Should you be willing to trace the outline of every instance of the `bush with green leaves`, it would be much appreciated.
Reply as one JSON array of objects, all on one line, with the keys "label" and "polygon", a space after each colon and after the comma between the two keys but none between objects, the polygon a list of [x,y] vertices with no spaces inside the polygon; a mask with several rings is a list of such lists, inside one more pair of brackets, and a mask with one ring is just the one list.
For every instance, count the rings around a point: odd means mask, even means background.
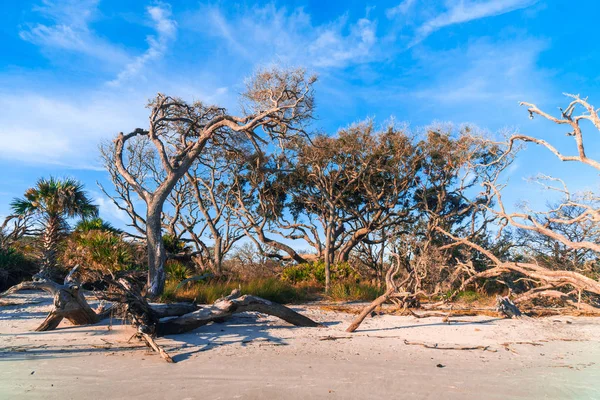
[{"label": "bush with green leaves", "polygon": [[186,247],[185,242],[181,240],[170,234],[165,234],[162,238],[165,249],[168,253],[176,254],[184,251]]},{"label": "bush with green leaves", "polygon": [[[301,264],[285,268],[282,273],[281,278],[285,281],[294,284],[304,282],[309,282],[321,284],[325,284],[325,263],[322,261],[316,261],[314,262]],[[330,268],[331,277],[332,281],[349,281],[351,280],[358,281],[360,277],[350,265],[349,263],[344,262],[331,265]]]},{"label": "bush with green leaves", "polygon": [[35,262],[17,250],[11,247],[4,249],[0,249],[0,291],[1,291],[24,280],[28,279],[38,271],[39,267]]},{"label": "bush with green leaves", "polygon": [[170,282],[179,283],[184,280],[192,276],[190,269],[184,264],[178,261],[174,260],[168,260],[165,266],[165,270],[167,277],[167,281]]},{"label": "bush with green leaves", "polygon": [[135,269],[140,265],[137,259],[136,250],[133,244],[125,241],[121,236],[111,231],[93,229],[88,231],[74,232],[64,244],[62,255],[62,264],[69,268],[79,264],[82,269],[95,270],[105,272],[114,272]]}]

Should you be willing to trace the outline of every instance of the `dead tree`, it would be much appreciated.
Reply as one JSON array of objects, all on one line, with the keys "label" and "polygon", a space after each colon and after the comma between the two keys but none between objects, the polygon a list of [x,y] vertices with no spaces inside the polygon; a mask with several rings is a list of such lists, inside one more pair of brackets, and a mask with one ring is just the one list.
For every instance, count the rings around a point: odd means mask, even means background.
[{"label": "dead tree", "polygon": [[[258,72],[248,83],[246,91],[243,95],[243,116],[230,115],[224,108],[206,105],[201,102],[189,104],[180,99],[160,94],[150,103],[149,130],[139,128],[127,134],[119,133],[112,146],[107,152],[111,153],[120,179],[126,182],[145,204],[145,238],[148,249],[148,296],[155,297],[162,293],[165,280],[164,265],[166,258],[162,237],[162,227],[161,220],[164,204],[172,190],[211,141],[226,142],[225,138],[243,135],[257,150],[263,144],[285,140],[297,133],[303,122],[311,117],[313,106],[313,95],[312,86],[317,78],[307,76],[303,70],[272,70]],[[163,174],[160,182],[150,182],[132,172],[132,161],[141,156],[132,153],[129,145],[135,138],[141,138],[152,145],[146,147],[152,151],[152,157],[160,161]],[[261,128],[266,135],[261,137],[257,128]]]},{"label": "dead tree", "polygon": [[238,290],[234,290],[230,295],[216,301],[213,305],[206,307],[182,304],[149,304],[136,288],[126,278],[108,280],[111,286],[110,290],[102,295],[103,298],[124,305],[126,313],[131,319],[137,331],[136,335],[168,362],[174,361],[156,342],[154,338],[162,336],[185,333],[215,321],[222,321],[237,313],[253,311],[275,316],[295,326],[308,327],[320,327],[318,323],[282,305],[257,297],[249,295],[242,295]]},{"label": "dead tree", "polygon": [[74,267],[64,280],[62,285],[48,279],[42,276],[35,280],[21,283],[12,287],[0,295],[2,297],[23,290],[41,290],[45,291],[53,296],[53,309],[48,315],[45,320],[35,331],[46,331],[55,329],[65,317],[69,321],[74,325],[87,325],[96,323],[106,316],[107,310],[102,310],[94,311],[89,305],[81,292],[81,286],[79,282],[73,278],[78,267]]},{"label": "dead tree", "polygon": [[[564,228],[571,226],[583,226],[588,230],[596,230],[600,228],[600,210],[597,195],[592,192],[580,194],[572,194],[564,182],[555,178],[544,176],[539,181],[548,189],[559,192],[565,200],[546,212],[536,212],[526,209],[519,212],[508,212],[502,199],[501,187],[495,179],[489,179],[483,182],[483,190],[491,194],[497,206],[484,205],[485,209],[494,214],[499,222],[500,231],[508,225],[543,236],[569,249],[589,251],[600,254],[600,245],[595,241],[587,240],[589,235],[570,237]],[[581,273],[564,269],[552,270],[541,265],[535,260],[528,262],[516,262],[500,258],[468,237],[458,237],[439,227],[438,230],[454,242],[449,246],[465,246],[483,255],[490,261],[492,267],[478,272],[464,265],[470,276],[461,286],[463,288],[479,279],[497,278],[506,273],[516,273],[528,279],[532,284],[530,291],[519,296],[521,301],[544,296],[566,300],[567,304],[575,304],[570,298],[574,290],[577,295],[577,305],[581,304],[582,293],[588,293],[596,296],[600,295],[600,282]],[[557,118],[546,113],[533,104],[520,103],[527,106],[531,119],[537,114],[559,125],[568,125],[571,131],[566,134],[574,139],[577,150],[577,155],[564,155],[548,141],[521,134],[511,136],[504,145],[502,155],[494,160],[490,161],[489,165],[502,162],[514,153],[517,142],[529,142],[545,147],[562,162],[577,162],[593,167],[600,172],[600,163],[588,157],[585,148],[583,133],[580,124],[584,120],[590,121],[596,129],[600,130],[600,119],[595,108],[579,96],[566,95],[573,99],[563,111],[561,108],[561,117]],[[574,114],[579,106],[585,110],[580,114]],[[547,181],[560,183],[558,185],[546,185]],[[564,210],[571,210],[567,214]]]}]

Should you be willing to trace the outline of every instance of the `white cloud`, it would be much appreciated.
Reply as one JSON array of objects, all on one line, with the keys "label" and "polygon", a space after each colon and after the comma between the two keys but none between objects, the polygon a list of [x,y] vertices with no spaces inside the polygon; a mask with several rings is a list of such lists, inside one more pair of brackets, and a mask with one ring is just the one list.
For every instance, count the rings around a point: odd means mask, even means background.
[{"label": "white cloud", "polygon": [[[93,203],[97,205],[99,209],[100,216],[103,220],[114,221],[118,221],[125,225],[132,222],[126,212],[120,209],[115,205],[113,201],[108,198],[102,193],[95,191],[91,191],[93,199]],[[113,189],[110,186],[108,189],[109,190]]]},{"label": "white cloud", "polygon": [[153,27],[156,32],[156,36],[151,35],[147,37],[148,49],[141,55],[135,58],[131,63],[127,64],[124,70],[120,72],[116,78],[108,83],[112,86],[117,86],[141,73],[142,69],[150,62],[161,58],[168,48],[168,44],[175,38],[177,30],[177,23],[171,17],[171,9],[170,5],[162,3],[158,3],[155,5],[147,8],[147,12],[150,16],[153,22]]},{"label": "white cloud", "polygon": [[459,0],[461,1],[451,2],[446,11],[424,22],[417,30],[416,35],[412,43],[413,45],[421,41],[434,32],[447,26],[463,23],[483,18],[500,15],[533,5],[538,0],[505,0],[469,1]]},{"label": "white cloud", "polygon": [[31,93],[2,93],[0,97],[0,118],[3,122],[0,128],[0,158],[35,163],[57,164],[71,167],[93,169],[99,168],[97,146],[101,140],[113,137],[119,132],[134,128],[145,121],[145,113],[141,99],[135,102],[128,99],[91,93],[87,93],[78,98],[61,98],[54,96]]},{"label": "white cloud", "polygon": [[416,0],[403,0],[401,3],[394,7],[386,10],[386,16],[391,19],[399,15],[403,15],[407,14],[409,10],[413,7],[416,2]]},{"label": "white cloud", "polygon": [[40,15],[52,21],[54,24],[41,24],[29,25],[19,31],[20,38],[37,45],[46,51],[69,51],[84,54],[88,56],[100,59],[106,62],[126,62],[128,57],[122,50],[96,35],[88,26],[97,12],[98,0],[70,0],[59,2],[53,2],[49,0],[43,0],[43,5],[34,8]]},{"label": "white cloud", "polygon": [[343,34],[343,29],[346,25],[345,21],[334,26],[322,29],[318,36],[308,48],[308,57],[316,67],[343,67],[352,63],[358,63],[368,59],[377,41],[376,30],[376,23],[366,18],[361,18],[355,24],[350,26],[350,32],[346,35]]},{"label": "white cloud", "polygon": [[[261,63],[279,62],[326,68],[342,68],[372,60],[375,55],[378,42],[376,21],[365,17],[352,22],[344,15],[329,23],[315,25],[301,7],[290,11],[285,8],[278,8],[272,4],[262,7],[254,7],[232,15],[227,14],[227,10],[214,6],[202,8],[189,25],[222,38],[237,55],[256,62],[258,57]],[[201,18],[203,24],[202,28],[197,27]]]}]

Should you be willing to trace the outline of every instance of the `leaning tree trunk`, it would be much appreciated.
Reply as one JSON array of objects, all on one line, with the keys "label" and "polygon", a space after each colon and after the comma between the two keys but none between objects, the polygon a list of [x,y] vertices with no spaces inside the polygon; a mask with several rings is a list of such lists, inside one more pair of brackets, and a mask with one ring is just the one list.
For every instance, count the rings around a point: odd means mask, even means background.
[{"label": "leaning tree trunk", "polygon": [[166,253],[162,238],[161,215],[161,210],[154,206],[149,206],[146,222],[146,232],[148,259],[148,271],[147,296],[152,299],[159,297],[163,293],[166,277],[165,271]]},{"label": "leaning tree trunk", "polygon": [[394,276],[398,273],[400,266],[399,260],[397,258],[397,262],[392,264],[389,268],[386,274],[386,292],[377,298],[371,303],[368,306],[364,307],[360,314],[355,318],[351,324],[346,330],[346,332],[354,332],[359,327],[366,317],[372,313],[377,308],[389,300],[397,291],[397,286],[394,281]]}]

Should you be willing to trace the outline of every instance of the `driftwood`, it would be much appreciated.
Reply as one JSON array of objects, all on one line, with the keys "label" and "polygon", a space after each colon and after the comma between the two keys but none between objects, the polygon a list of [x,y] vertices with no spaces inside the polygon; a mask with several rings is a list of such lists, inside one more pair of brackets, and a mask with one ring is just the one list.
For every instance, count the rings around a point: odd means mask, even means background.
[{"label": "driftwood", "polygon": [[14,286],[0,294],[0,298],[22,290],[43,290],[54,296],[53,304],[54,308],[48,315],[42,324],[35,329],[37,331],[46,331],[55,329],[65,317],[69,321],[74,325],[85,325],[97,323],[106,316],[107,316],[110,310],[103,310],[99,313],[93,310],[89,305],[80,290],[80,284],[72,277],[79,267],[75,266],[64,280],[62,285],[52,281],[44,277],[38,276],[34,281],[24,282]]},{"label": "driftwood", "polygon": [[[193,304],[150,304],[126,279],[122,278],[117,280],[108,280],[112,290],[105,294],[105,298],[125,305],[127,313],[131,318],[137,329],[136,336],[164,358],[169,363],[174,361],[161,346],[155,342],[155,337],[188,332],[212,322],[222,321],[236,313],[254,311],[279,317],[285,321],[297,326],[308,327],[316,327],[321,325],[314,321],[282,305],[257,297],[249,295],[241,295],[240,291],[236,289],[229,296],[219,299],[212,305],[208,307],[199,307]],[[165,317],[176,317],[165,319]]]},{"label": "driftwood", "polygon": [[476,346],[452,346],[444,345],[440,346],[438,343],[433,344],[429,344],[422,342],[411,342],[407,340],[403,340],[406,345],[418,345],[429,349],[448,350],[478,350],[496,352],[496,351],[489,348],[491,346],[482,346],[484,345]]},{"label": "driftwood", "polygon": [[213,305],[181,316],[181,317],[159,322],[156,331],[157,336],[161,336],[188,332],[215,320],[222,320],[229,317],[235,313],[254,311],[275,316],[287,322],[296,326],[307,327],[318,327],[320,324],[294,311],[287,307],[255,296],[247,295],[242,296],[238,290],[234,290],[230,295],[222,299],[217,300]]},{"label": "driftwood", "polygon": [[503,315],[509,318],[521,318],[522,314],[518,307],[507,297],[497,296],[497,310]]},{"label": "driftwood", "polygon": [[394,278],[398,272],[401,264],[399,255],[392,253],[395,258],[396,262],[391,265],[386,273],[385,279],[386,287],[386,292],[364,308],[358,316],[353,320],[351,324],[345,331],[351,333],[357,329],[367,316],[369,316],[375,309],[388,301],[393,301],[399,306],[403,304],[405,307],[409,304],[418,305],[417,295],[418,293],[407,292],[399,289],[411,279],[411,275],[398,285],[395,281]]}]

